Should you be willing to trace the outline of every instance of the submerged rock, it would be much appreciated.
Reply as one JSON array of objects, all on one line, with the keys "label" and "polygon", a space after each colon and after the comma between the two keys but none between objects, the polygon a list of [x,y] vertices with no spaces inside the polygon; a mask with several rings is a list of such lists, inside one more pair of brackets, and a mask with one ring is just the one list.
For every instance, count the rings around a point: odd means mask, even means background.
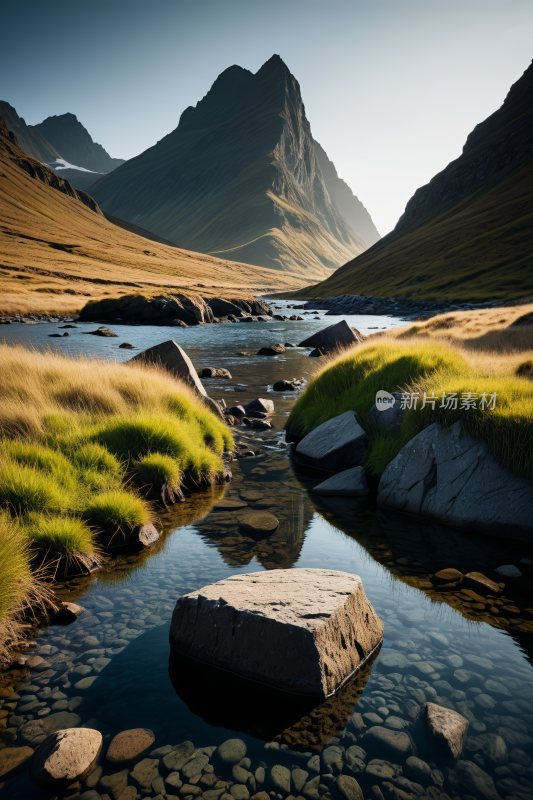
[{"label": "submerged rock", "polygon": [[137,728],[124,731],[116,735],[112,740],[108,748],[106,755],[107,760],[113,764],[127,764],[144,755],[152,745],[155,740],[154,734],[151,730],[144,728]]},{"label": "submerged rock", "polygon": [[366,659],[379,644],[383,636],[383,625],[366,597],[360,578],[346,573],[316,569],[295,569],[290,571],[278,570],[234,576],[179,598],[173,614],[170,633],[170,644],[180,653],[240,675],[296,693],[327,697],[338,689],[343,683]]},{"label": "submerged rock", "polygon": [[463,431],[459,420],[447,430],[433,423],[408,442],[386,468],[380,480],[377,501],[380,506],[436,520],[442,523],[494,535],[507,535],[511,538],[531,541],[533,526],[533,485],[524,478],[516,477],[498,463],[485,443],[478,441]]},{"label": "submerged rock", "polygon": [[281,344],[268,345],[270,346],[263,347],[258,351],[257,355],[269,356],[273,356],[281,354],[285,352],[285,347]]},{"label": "submerged rock", "polygon": [[313,492],[319,495],[326,496],[362,497],[369,493],[364,468],[361,466],[349,469],[339,473],[329,478],[313,488]]},{"label": "submerged rock", "polygon": [[85,334],[90,335],[95,335],[103,337],[117,337],[117,334],[112,331],[108,328],[104,326],[100,326],[96,331],[84,331]]},{"label": "submerged rock", "polygon": [[296,454],[299,462],[318,468],[334,472],[339,472],[358,465],[364,455],[368,442],[368,437],[362,426],[361,420],[356,412],[349,411],[331,419],[317,427],[303,438],[296,447]]},{"label": "submerged rock", "polygon": [[421,718],[428,743],[438,754],[446,758],[454,759],[459,756],[466,740],[469,723],[461,714],[430,702],[425,702],[421,710]]},{"label": "submerged rock", "polygon": [[56,792],[66,788],[90,772],[96,764],[102,745],[103,740],[101,732],[88,728],[73,728],[58,731],[45,740],[34,755],[30,770],[30,777],[32,782],[41,787],[50,791]]}]

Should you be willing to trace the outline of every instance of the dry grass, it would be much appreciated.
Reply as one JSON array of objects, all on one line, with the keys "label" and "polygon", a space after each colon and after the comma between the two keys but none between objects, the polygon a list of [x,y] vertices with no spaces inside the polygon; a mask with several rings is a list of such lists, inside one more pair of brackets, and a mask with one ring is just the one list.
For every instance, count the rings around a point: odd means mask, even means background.
[{"label": "dry grass", "polygon": [[32,161],[19,147],[6,145],[0,140],[0,313],[76,313],[90,299],[97,300],[109,295],[116,296],[137,290],[149,293],[161,293],[163,289],[185,290],[206,295],[221,296],[224,289],[245,296],[276,289],[280,291],[309,285],[310,280],[274,269],[262,268],[192,252],[151,241],[121,228],[89,209],[78,200],[70,197],[30,176],[16,162],[17,158]]},{"label": "dry grass", "polygon": [[[484,309],[442,314],[432,318],[426,322],[418,322],[394,330],[393,337],[422,339],[427,338],[443,341],[472,352],[473,359],[476,352],[498,354],[512,361],[515,355],[533,350],[533,325],[513,326],[514,322],[525,315],[533,312],[533,302],[528,304],[512,305],[494,309]],[[484,364],[487,369],[491,364],[484,356]]]}]

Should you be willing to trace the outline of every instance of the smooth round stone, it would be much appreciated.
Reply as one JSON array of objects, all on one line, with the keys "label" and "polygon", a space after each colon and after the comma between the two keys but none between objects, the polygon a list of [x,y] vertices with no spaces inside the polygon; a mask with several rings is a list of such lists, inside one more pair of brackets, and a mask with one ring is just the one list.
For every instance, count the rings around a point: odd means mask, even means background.
[{"label": "smooth round stone", "polygon": [[257,512],[241,518],[241,526],[247,531],[261,533],[270,533],[275,531],[279,525],[279,520],[274,515],[267,512]]},{"label": "smooth round stone", "polygon": [[404,765],[403,770],[407,777],[416,782],[424,784],[431,782],[431,769],[426,762],[414,756],[410,756],[406,761]]},{"label": "smooth round stone", "polygon": [[150,729],[142,728],[136,728],[123,731],[115,736],[112,740],[107,751],[106,757],[109,762],[113,764],[125,764],[142,757],[147,750],[152,746],[155,739],[155,735]]},{"label": "smooth round stone", "polygon": [[246,757],[247,747],[244,741],[236,738],[227,740],[220,745],[215,752],[219,759],[226,764],[231,765],[238,763],[242,758]]},{"label": "smooth round stone", "polygon": [[505,577],[516,578],[522,577],[522,573],[516,566],[512,565],[502,565],[495,570],[498,574]]},{"label": "smooth round stone", "polygon": [[465,655],[464,658],[467,661],[483,669],[494,669],[494,664],[490,659],[479,656],[473,655]]},{"label": "smooth round stone", "polygon": [[249,791],[245,785],[239,784],[235,784],[230,787],[230,794],[234,800],[247,800],[250,796]]},{"label": "smooth round stone", "polygon": [[508,697],[512,696],[507,687],[500,683],[491,679],[489,679],[484,683],[484,687],[488,693],[495,694],[503,695]]},{"label": "smooth round stone", "polygon": [[270,772],[270,779],[274,790],[283,794],[287,796],[290,792],[290,786],[291,774],[288,768],[281,765],[274,765]]},{"label": "smooth round stone", "polygon": [[384,723],[385,727],[394,730],[398,730],[398,731],[402,730],[408,726],[408,722],[398,717],[394,716],[388,716]]},{"label": "smooth round stone", "polygon": [[387,670],[394,671],[398,669],[405,669],[410,667],[411,663],[405,655],[393,650],[385,650],[380,653],[379,658],[379,665]]},{"label": "smooth round stone", "polygon": [[479,706],[486,709],[492,709],[498,704],[490,695],[486,694],[479,694],[474,697],[474,702]]},{"label": "smooth round stone", "polygon": [[261,500],[264,496],[264,493],[259,491],[253,490],[241,490],[240,495],[243,500],[253,502]]},{"label": "smooth round stone", "polygon": [[441,584],[451,583],[459,581],[463,578],[463,574],[455,568],[448,568],[441,570],[433,576],[434,582]]},{"label": "smooth round stone", "polygon": [[248,507],[247,506],[247,503],[241,500],[233,499],[222,499],[213,505],[213,510],[236,510]]},{"label": "smooth round stone", "polygon": [[332,788],[336,797],[340,800],[363,800],[364,795],[358,782],[351,776],[340,774],[332,785]]}]

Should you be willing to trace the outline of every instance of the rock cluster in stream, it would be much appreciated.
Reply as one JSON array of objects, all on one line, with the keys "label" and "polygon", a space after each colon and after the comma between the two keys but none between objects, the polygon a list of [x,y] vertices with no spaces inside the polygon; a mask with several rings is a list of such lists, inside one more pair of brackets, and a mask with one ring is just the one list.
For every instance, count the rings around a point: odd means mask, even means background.
[{"label": "rock cluster in stream", "polygon": [[394,298],[354,295],[340,295],[335,297],[312,299],[301,305],[293,305],[292,308],[309,310],[314,309],[327,309],[327,315],[343,315],[354,314],[394,316],[409,319],[415,319],[420,316],[429,317],[449,312],[498,307],[505,304],[502,302],[494,301],[475,304],[471,303],[454,304],[444,301],[427,301],[421,300],[413,301],[400,298]]}]

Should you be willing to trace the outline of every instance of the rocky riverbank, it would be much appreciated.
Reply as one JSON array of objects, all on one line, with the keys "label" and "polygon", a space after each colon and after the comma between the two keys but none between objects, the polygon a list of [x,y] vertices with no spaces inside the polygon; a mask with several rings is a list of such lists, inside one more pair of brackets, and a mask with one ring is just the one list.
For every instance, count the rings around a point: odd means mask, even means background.
[{"label": "rocky riverbank", "polygon": [[340,295],[335,297],[311,299],[302,305],[291,305],[292,309],[319,310],[327,309],[327,315],[378,315],[402,317],[408,320],[412,320],[420,318],[427,319],[442,313],[499,307],[505,304],[504,302],[467,303],[455,304],[444,301],[411,301],[401,298],[395,298],[355,295]]}]

